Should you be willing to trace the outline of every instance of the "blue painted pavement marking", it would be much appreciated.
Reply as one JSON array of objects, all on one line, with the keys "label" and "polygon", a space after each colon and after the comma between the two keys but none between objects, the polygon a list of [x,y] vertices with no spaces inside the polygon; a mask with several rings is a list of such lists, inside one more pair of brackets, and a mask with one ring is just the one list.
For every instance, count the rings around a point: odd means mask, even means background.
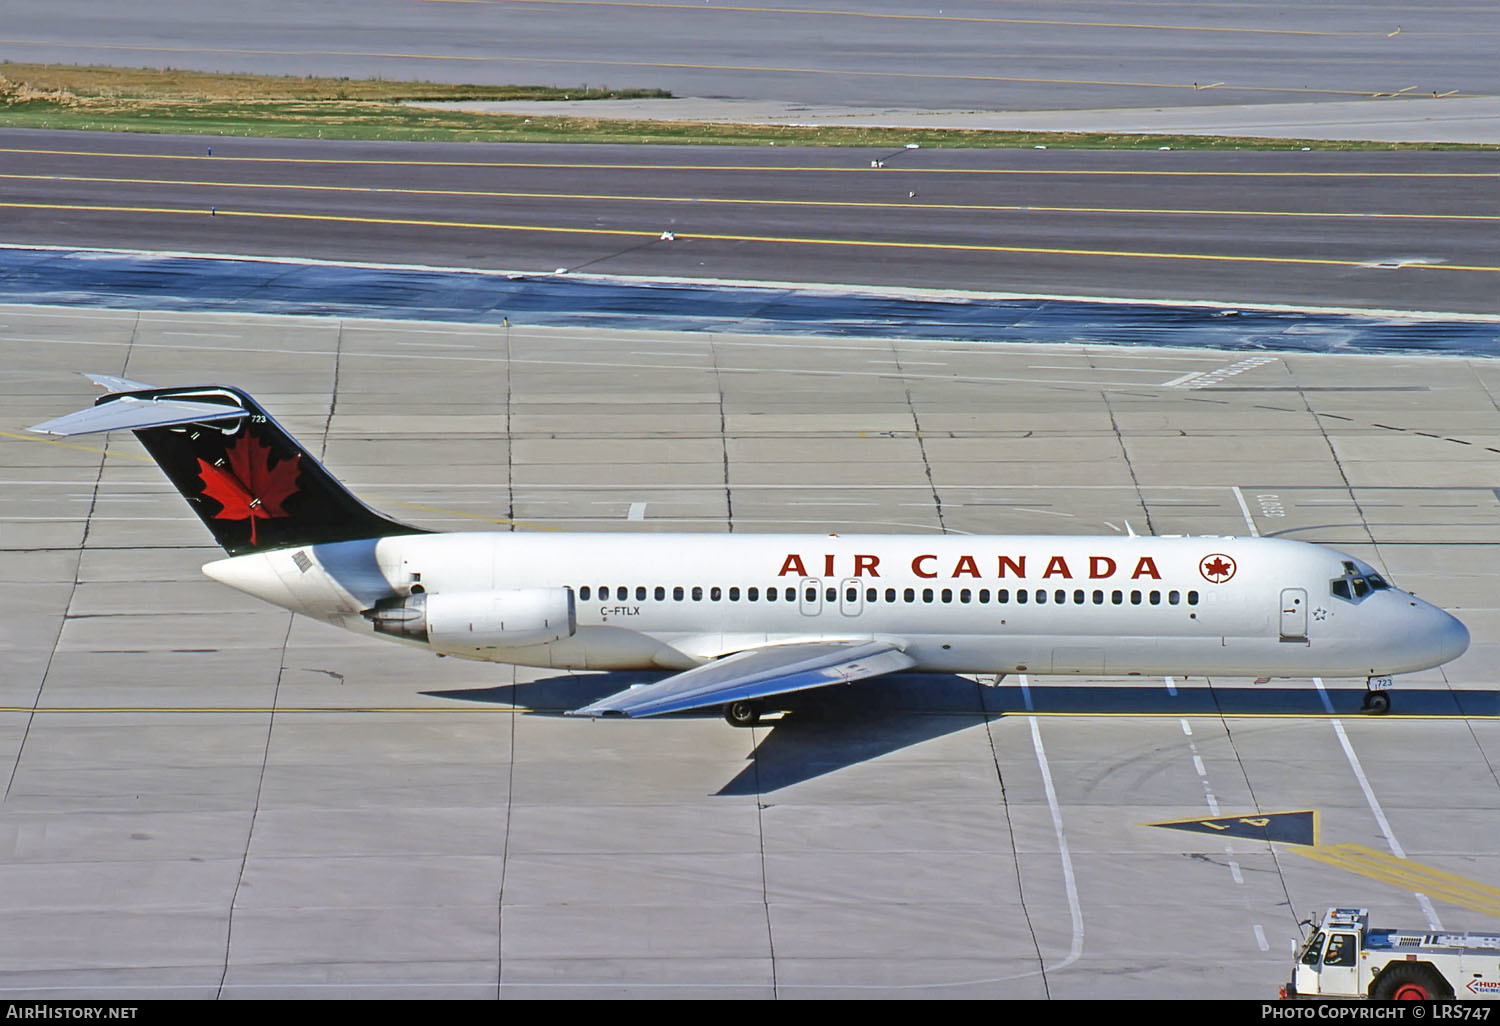
[{"label": "blue painted pavement marking", "polygon": [[669,331],[739,332],[812,336],[872,336],[907,339],[1143,346],[1301,352],[1411,353],[1474,356],[1500,356],[1500,322],[1427,317],[1040,298],[954,298],[796,287],[663,282],[254,259],[0,246],[0,302],[141,310],[205,310],[469,323],[614,328]]}]

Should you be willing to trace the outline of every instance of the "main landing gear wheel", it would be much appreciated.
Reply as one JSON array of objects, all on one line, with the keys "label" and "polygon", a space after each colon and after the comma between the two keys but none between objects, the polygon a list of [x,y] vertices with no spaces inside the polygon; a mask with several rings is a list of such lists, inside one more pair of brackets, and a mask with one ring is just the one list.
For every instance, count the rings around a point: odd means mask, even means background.
[{"label": "main landing gear wheel", "polygon": [[732,726],[739,727],[750,727],[759,722],[761,711],[758,703],[750,701],[739,701],[726,704],[723,708],[724,719]]},{"label": "main landing gear wheel", "polygon": [[1389,712],[1391,705],[1390,695],[1384,691],[1367,691],[1364,696],[1362,704],[1362,711],[1375,715],[1383,715]]}]

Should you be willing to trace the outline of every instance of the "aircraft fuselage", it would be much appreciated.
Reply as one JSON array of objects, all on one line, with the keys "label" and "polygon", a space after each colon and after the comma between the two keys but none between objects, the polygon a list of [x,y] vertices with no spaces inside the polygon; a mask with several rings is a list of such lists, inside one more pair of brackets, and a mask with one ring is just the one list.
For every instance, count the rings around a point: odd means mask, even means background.
[{"label": "aircraft fuselage", "polygon": [[[920,670],[977,673],[1305,676],[1364,677],[1421,670],[1454,658],[1468,646],[1467,630],[1449,613],[1385,583],[1368,565],[1325,546],[1277,539],[1219,537],[573,534],[485,532],[402,536],[294,547],[229,558],[204,567],[209,576],[280,606],[366,634],[373,631],[369,609],[392,596],[425,596],[434,616],[432,636],[402,638],[446,655],[524,665],[582,669],[683,669],[747,649],[818,640],[892,639]],[[515,594],[520,602],[569,601],[567,629],[540,643],[514,631],[479,629],[459,596]],[[436,631],[439,602],[459,626]]]}]

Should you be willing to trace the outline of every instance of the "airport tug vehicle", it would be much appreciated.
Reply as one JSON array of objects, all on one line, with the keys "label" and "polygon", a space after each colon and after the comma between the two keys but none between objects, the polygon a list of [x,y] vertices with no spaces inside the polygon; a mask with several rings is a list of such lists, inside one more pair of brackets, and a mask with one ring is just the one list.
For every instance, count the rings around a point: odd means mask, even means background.
[{"label": "airport tug vehicle", "polygon": [[1281,989],[1281,998],[1369,998],[1381,1000],[1411,1000],[1500,998],[1500,934],[1439,932],[1428,930],[1370,929],[1368,909],[1329,908],[1300,951],[1292,980]]}]

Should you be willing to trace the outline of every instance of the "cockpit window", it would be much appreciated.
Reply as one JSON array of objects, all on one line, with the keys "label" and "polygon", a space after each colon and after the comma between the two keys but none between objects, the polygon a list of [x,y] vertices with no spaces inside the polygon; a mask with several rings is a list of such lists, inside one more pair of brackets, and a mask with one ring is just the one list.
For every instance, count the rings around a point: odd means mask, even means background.
[{"label": "cockpit window", "polygon": [[1374,591],[1390,589],[1391,585],[1375,572],[1361,573],[1353,562],[1343,561],[1344,576],[1330,580],[1330,592],[1333,596],[1357,603]]}]

